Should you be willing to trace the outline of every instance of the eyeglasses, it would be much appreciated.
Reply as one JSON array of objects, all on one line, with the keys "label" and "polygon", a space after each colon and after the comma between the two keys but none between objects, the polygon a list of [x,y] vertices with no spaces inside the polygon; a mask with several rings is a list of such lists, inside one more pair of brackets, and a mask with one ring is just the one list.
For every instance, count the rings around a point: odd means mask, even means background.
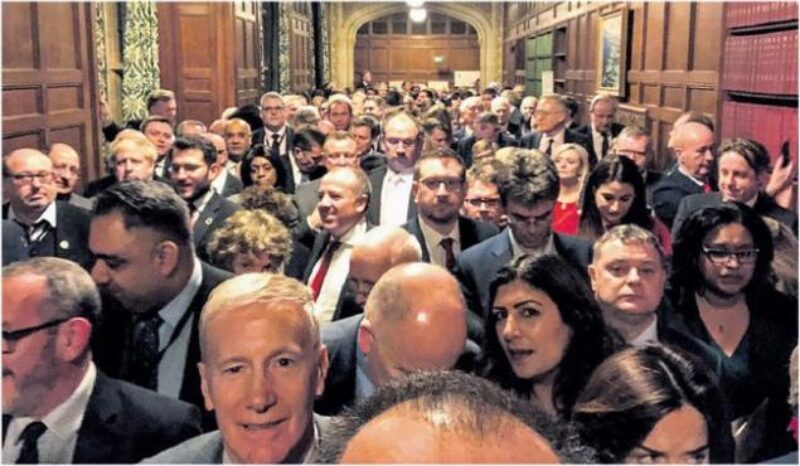
[{"label": "eyeglasses", "polygon": [[391,138],[385,138],[386,143],[392,146],[398,146],[402,143],[405,147],[414,147],[418,144],[416,139],[411,139]]},{"label": "eyeglasses", "polygon": [[16,173],[4,174],[5,177],[10,178],[17,184],[28,184],[32,183],[34,179],[38,180],[41,183],[46,183],[51,181],[53,176],[52,172],[40,172],[38,173]]},{"label": "eyeglasses", "polygon": [[473,198],[469,199],[465,199],[465,202],[474,207],[481,207],[482,204],[484,204],[488,207],[493,208],[499,206],[500,202],[500,198]]},{"label": "eyeglasses", "polygon": [[262,107],[262,112],[266,113],[269,112],[279,112],[285,109],[284,108],[283,106],[275,106],[273,107]]},{"label": "eyeglasses", "polygon": [[72,319],[72,317],[67,317],[69,318],[58,319],[50,321],[34,326],[11,331],[2,330],[2,340],[8,344],[15,344],[20,340],[36,332],[59,325]]},{"label": "eyeglasses", "polygon": [[451,192],[456,191],[460,191],[463,187],[463,180],[460,178],[428,178],[420,180],[420,183],[430,190],[434,191],[439,189],[442,184],[445,186],[445,190]]},{"label": "eyeglasses", "polygon": [[759,251],[758,248],[740,250],[734,250],[704,247],[703,246],[702,251],[711,261],[717,265],[725,265],[731,258],[735,258],[740,264],[752,264],[757,260]]}]

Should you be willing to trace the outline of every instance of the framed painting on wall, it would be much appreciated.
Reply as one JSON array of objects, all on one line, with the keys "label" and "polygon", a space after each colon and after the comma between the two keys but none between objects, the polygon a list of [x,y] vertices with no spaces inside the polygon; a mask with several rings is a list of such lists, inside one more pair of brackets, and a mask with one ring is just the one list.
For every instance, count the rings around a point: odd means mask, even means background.
[{"label": "framed painting on wall", "polygon": [[597,77],[596,84],[597,90],[609,93],[620,97],[624,97],[626,81],[628,38],[628,9],[619,9],[600,16],[598,28],[599,34],[597,56]]}]

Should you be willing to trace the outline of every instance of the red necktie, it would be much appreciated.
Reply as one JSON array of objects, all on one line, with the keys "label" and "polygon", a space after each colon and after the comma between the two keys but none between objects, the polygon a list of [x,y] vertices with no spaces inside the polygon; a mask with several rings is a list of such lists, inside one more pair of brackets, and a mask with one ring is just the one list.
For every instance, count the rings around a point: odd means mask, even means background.
[{"label": "red necktie", "polygon": [[329,243],[325,252],[321,260],[316,274],[311,281],[310,286],[312,291],[313,299],[316,301],[319,295],[323,283],[331,263],[333,255],[340,245],[342,243],[334,240]]},{"label": "red necktie", "polygon": [[703,185],[703,189],[704,193],[708,193],[712,192],[713,189],[710,183],[709,182],[705,182]]}]

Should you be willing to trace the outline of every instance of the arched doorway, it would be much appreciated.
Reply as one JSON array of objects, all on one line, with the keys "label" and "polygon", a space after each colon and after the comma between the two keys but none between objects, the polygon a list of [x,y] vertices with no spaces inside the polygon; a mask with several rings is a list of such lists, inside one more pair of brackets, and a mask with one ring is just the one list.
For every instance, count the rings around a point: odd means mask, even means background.
[{"label": "arched doorway", "polygon": [[480,72],[480,47],[476,30],[469,23],[447,15],[432,12],[424,22],[417,23],[410,21],[407,14],[402,12],[381,17],[365,23],[358,29],[354,53],[354,66],[356,74],[352,79],[357,79],[361,70],[370,69],[376,82],[388,82],[397,86],[401,80],[411,80],[424,83],[435,81],[444,81],[453,87],[455,71],[469,71]]}]

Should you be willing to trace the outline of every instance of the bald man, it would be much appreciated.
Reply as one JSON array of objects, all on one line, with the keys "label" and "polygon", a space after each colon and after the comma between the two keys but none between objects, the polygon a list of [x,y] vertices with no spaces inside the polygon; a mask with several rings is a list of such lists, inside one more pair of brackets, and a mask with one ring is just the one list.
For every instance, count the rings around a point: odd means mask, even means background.
[{"label": "bald man", "polygon": [[671,141],[678,165],[654,187],[652,195],[653,207],[658,218],[665,223],[668,227],[672,226],[680,201],[690,195],[714,191],[714,183],[710,176],[715,159],[715,150],[716,146],[714,134],[708,126],[698,122],[686,122],[674,128]]},{"label": "bald man", "polygon": [[208,132],[201,134],[201,137],[211,142],[214,146],[217,152],[217,161],[214,163],[221,168],[217,172],[216,176],[212,181],[211,188],[223,197],[227,198],[240,192],[243,188],[243,184],[239,178],[239,164],[230,160],[225,139],[220,135]]},{"label": "bald man", "polygon": [[29,257],[52,256],[73,260],[85,267],[89,267],[91,259],[88,248],[89,225],[90,221],[88,211],[65,202],[56,200],[57,191],[54,179],[53,163],[47,155],[35,149],[18,149],[3,157],[3,190],[8,201],[2,208],[3,219],[12,220],[21,226],[24,234],[13,240],[14,244],[23,248]]},{"label": "bald man", "polygon": [[[332,415],[372,394],[377,388],[418,370],[446,370],[465,365],[477,353],[472,344],[467,348],[466,306],[457,281],[448,271],[441,267],[421,262],[412,262],[394,267],[381,276],[367,298],[364,314],[334,322],[323,329],[323,340],[329,351],[331,368],[326,379],[326,392],[316,402],[315,409],[318,413]],[[470,356],[459,362],[465,352]]]},{"label": "bald man", "polygon": [[381,388],[365,402],[333,421],[334,427],[323,440],[313,461],[326,464],[409,463],[425,464],[478,463],[519,463],[542,464],[593,462],[592,451],[582,445],[569,424],[557,422],[542,412],[527,400],[523,400],[496,385],[477,377],[452,371],[416,374]]},{"label": "bald man", "polygon": [[62,143],[56,143],[51,146],[50,151],[48,155],[53,165],[54,183],[56,188],[58,200],[65,201],[75,206],[88,210],[92,209],[93,203],[88,199],[74,192],[80,179],[80,158],[78,153],[69,145]]}]

